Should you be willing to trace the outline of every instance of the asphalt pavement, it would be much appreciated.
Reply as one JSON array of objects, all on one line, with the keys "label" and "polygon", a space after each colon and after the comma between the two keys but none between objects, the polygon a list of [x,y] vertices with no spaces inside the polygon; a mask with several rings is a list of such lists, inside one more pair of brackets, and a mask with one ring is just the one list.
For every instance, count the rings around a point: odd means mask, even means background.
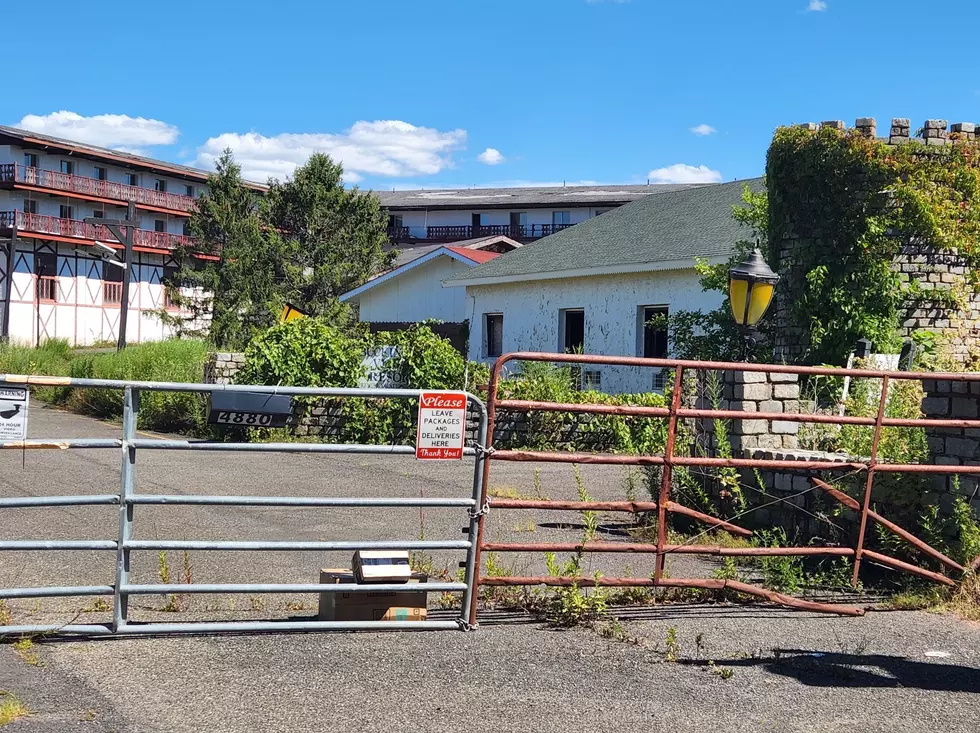
[{"label": "asphalt pavement", "polygon": [[[11,725],[10,731],[431,731],[706,731],[977,731],[980,727],[980,625],[924,612],[872,612],[862,618],[836,618],[769,607],[718,604],[615,608],[620,626],[607,626],[609,638],[591,629],[555,630],[517,612],[485,611],[474,632],[318,633],[35,641],[36,664],[30,664],[9,645],[0,645],[0,689],[10,691],[34,711]],[[470,463],[435,466],[397,457],[139,452],[136,490],[147,493],[468,496],[473,475]],[[382,510],[139,506],[136,510],[137,539],[417,539],[458,538],[466,514],[460,510]],[[118,492],[120,454],[115,451],[5,451],[0,454],[0,496]],[[318,567],[347,565],[350,553],[194,552],[187,558],[193,582],[314,582]],[[112,583],[113,553],[34,552],[0,554],[0,586]],[[133,618],[189,621],[207,618],[307,618],[315,614],[315,596],[199,597],[178,613],[164,613],[164,598],[134,598]],[[116,539],[117,507],[2,510],[0,534],[3,538]],[[542,466],[537,482],[531,465],[497,464],[490,485],[501,493],[554,498],[575,498],[575,480],[568,465]],[[568,540],[581,536],[580,515],[496,512],[488,533],[492,539]],[[108,616],[87,598],[8,602],[17,624],[104,620]],[[119,427],[33,404],[31,437],[118,436]],[[589,491],[596,499],[624,498],[620,470],[588,466],[581,471]],[[647,575],[650,558],[616,558],[600,557],[590,570]],[[157,552],[136,555],[134,582],[158,582],[161,567]],[[711,565],[683,558],[672,574],[711,574]],[[539,572],[544,561],[531,555],[509,560],[519,571]],[[171,551],[166,562],[176,583],[183,580],[184,557]],[[434,553],[436,563],[452,567],[462,553]],[[449,619],[453,611],[433,611]]]}]

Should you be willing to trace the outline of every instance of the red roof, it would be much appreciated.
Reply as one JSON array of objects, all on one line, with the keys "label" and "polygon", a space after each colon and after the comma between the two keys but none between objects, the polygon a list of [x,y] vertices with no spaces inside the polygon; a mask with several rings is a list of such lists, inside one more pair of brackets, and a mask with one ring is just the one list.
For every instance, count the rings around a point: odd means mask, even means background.
[{"label": "red roof", "polygon": [[500,253],[479,250],[469,249],[464,247],[446,246],[445,249],[449,250],[475,263],[480,264],[488,261],[498,256]]}]

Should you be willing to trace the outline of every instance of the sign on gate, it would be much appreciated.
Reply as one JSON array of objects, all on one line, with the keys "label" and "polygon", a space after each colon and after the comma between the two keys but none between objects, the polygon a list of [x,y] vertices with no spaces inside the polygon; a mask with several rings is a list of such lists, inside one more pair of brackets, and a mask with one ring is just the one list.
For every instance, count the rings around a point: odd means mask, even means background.
[{"label": "sign on gate", "polygon": [[27,388],[5,387],[0,387],[0,439],[7,440],[25,440],[27,436],[27,430],[29,395]]},{"label": "sign on gate", "polygon": [[466,402],[467,398],[465,393],[446,392],[424,392],[420,395],[416,452],[416,458],[429,460],[438,459],[462,459],[465,428]]}]

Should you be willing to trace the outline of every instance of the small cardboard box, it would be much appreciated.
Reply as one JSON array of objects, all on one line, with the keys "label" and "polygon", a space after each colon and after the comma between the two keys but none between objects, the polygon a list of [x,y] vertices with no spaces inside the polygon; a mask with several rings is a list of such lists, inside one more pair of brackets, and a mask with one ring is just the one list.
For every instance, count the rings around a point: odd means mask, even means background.
[{"label": "small cardboard box", "polygon": [[[328,621],[424,621],[427,616],[427,592],[407,589],[412,585],[426,582],[428,577],[423,574],[413,574],[406,585],[406,591],[392,591],[326,592],[320,594],[318,619]],[[320,584],[351,584],[355,582],[355,576],[351,570],[341,569],[321,569],[320,574]]]},{"label": "small cardboard box", "polygon": [[408,550],[359,550],[354,553],[352,560],[352,567],[357,583],[400,583],[407,582],[412,576]]}]

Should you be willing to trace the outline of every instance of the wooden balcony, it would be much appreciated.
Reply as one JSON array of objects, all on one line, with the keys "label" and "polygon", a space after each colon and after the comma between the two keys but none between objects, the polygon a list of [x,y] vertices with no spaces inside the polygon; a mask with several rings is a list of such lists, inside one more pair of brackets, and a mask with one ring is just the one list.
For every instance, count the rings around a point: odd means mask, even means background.
[{"label": "wooden balcony", "polygon": [[550,224],[516,225],[503,224],[505,225],[485,225],[475,227],[471,225],[427,226],[424,233],[413,234],[410,227],[394,227],[389,229],[389,239],[394,242],[412,241],[449,242],[492,236],[505,236],[518,241],[526,241],[539,239],[572,226],[571,224]]},{"label": "wooden balcony", "polygon": [[[96,241],[118,242],[105,226],[88,224],[81,221],[14,211],[0,212],[0,230],[9,230],[15,228],[21,233],[39,235],[51,235],[51,238],[67,242],[77,238],[80,243]],[[134,247],[158,250],[170,250],[178,246],[193,247],[196,241],[193,237],[139,229],[135,232]]]},{"label": "wooden balcony", "polygon": [[133,201],[140,207],[180,213],[190,213],[196,210],[196,199],[185,195],[171,193],[113,182],[9,163],[0,165],[0,186],[7,188],[41,189],[66,192],[98,199],[124,202]]}]

